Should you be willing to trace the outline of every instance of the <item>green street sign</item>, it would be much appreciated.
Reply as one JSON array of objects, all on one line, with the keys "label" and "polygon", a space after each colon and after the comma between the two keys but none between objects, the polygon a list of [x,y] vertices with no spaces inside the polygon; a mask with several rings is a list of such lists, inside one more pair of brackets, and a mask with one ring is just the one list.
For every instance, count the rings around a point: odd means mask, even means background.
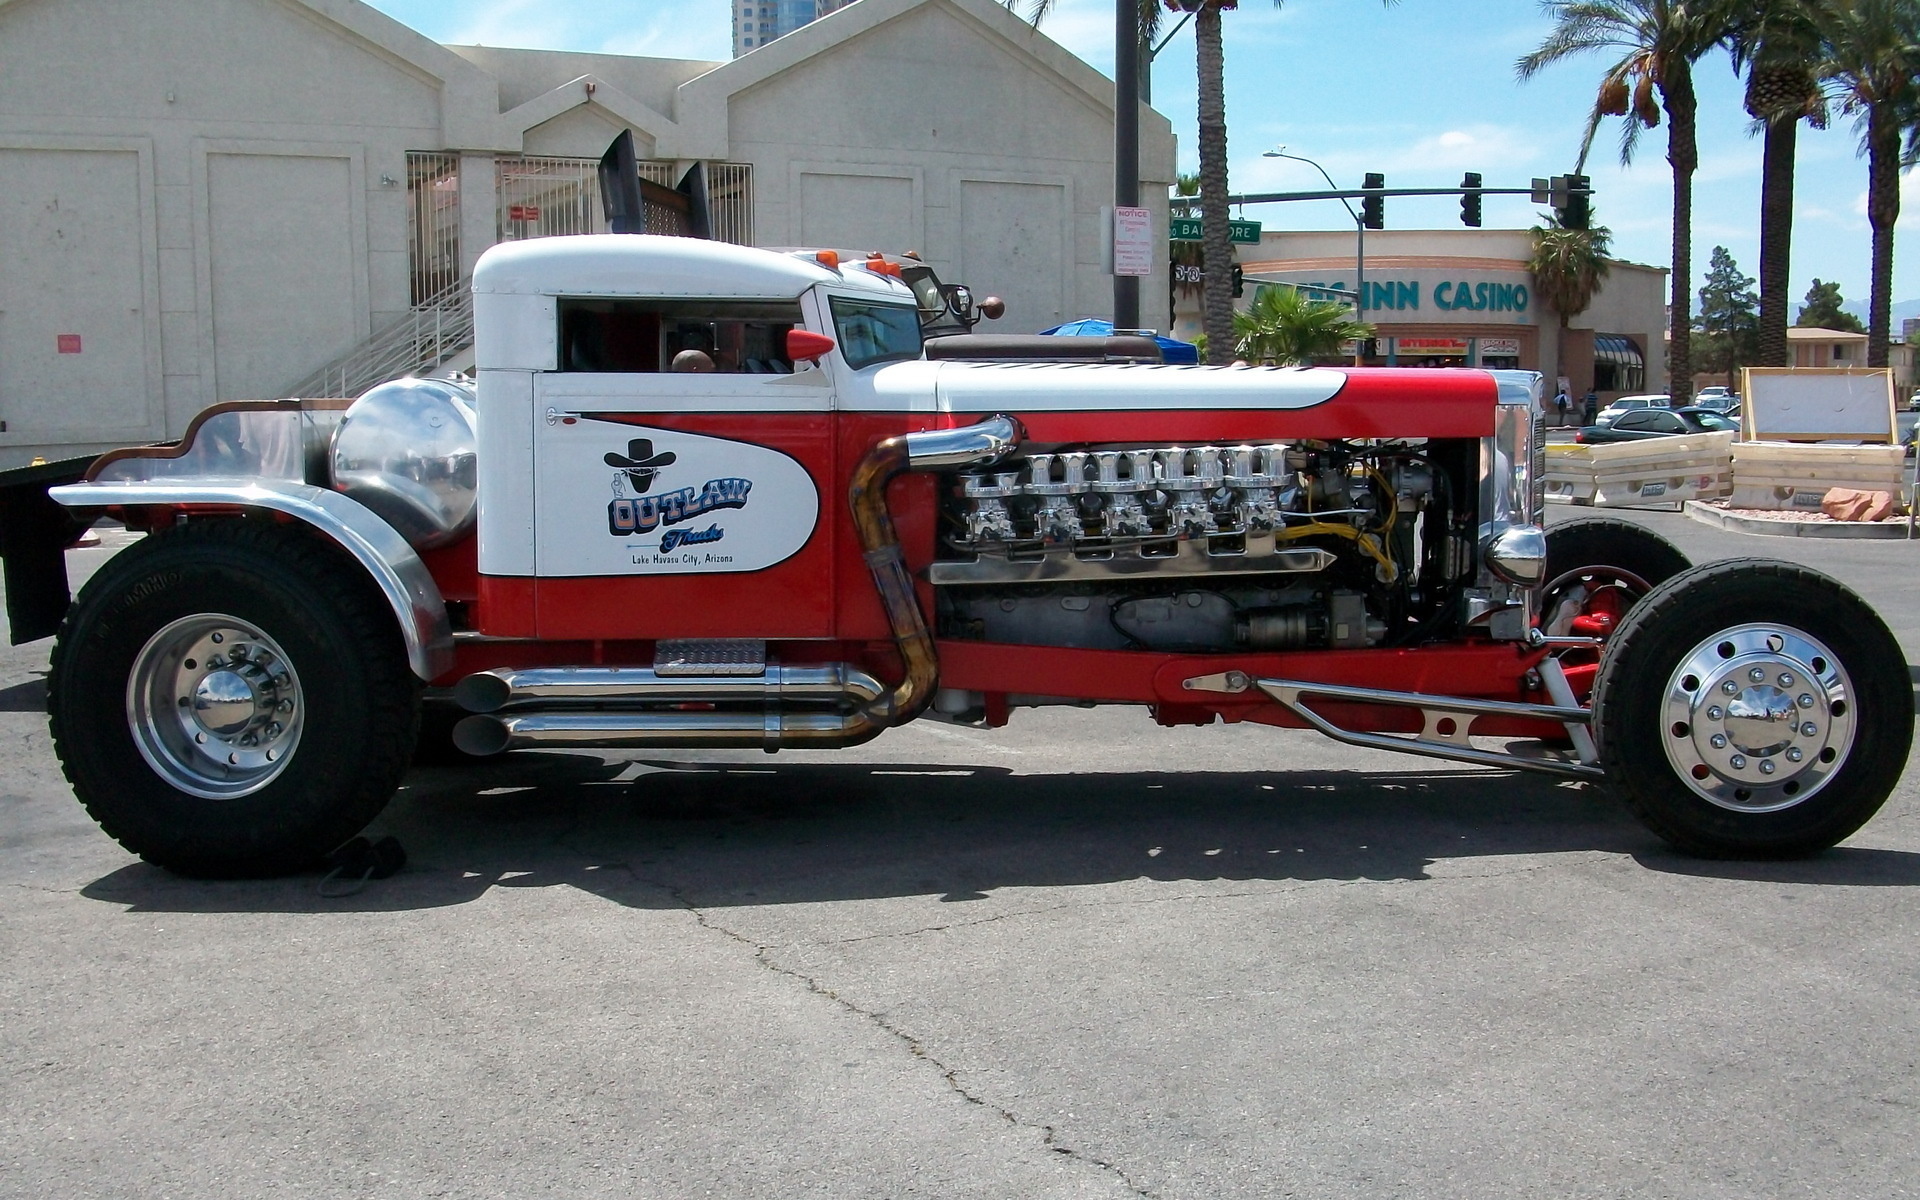
[{"label": "green street sign", "polygon": [[[1175,216],[1170,219],[1171,240],[1178,242],[1198,242],[1202,240],[1202,219],[1195,217],[1183,217]],[[1259,244],[1262,225],[1259,221],[1234,220],[1229,222],[1231,242],[1237,244]]]}]

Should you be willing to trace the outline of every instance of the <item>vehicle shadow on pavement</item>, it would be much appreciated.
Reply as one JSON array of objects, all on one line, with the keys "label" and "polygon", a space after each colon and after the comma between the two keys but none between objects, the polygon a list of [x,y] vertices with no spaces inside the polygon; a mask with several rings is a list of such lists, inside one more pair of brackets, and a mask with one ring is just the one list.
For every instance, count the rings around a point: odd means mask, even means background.
[{"label": "vehicle shadow on pavement", "polygon": [[1920,853],[1842,848],[1811,860],[1776,864],[1703,862],[1672,855],[1598,788],[1503,772],[1461,770],[1015,774],[1001,767],[909,764],[690,762],[625,764],[572,755],[522,754],[484,770],[417,770],[371,834],[395,834],[410,852],[406,869],[344,898],[323,898],[320,875],[247,882],[194,882],[142,863],[124,867],[86,886],[82,895],[141,912],[354,912],[423,909],[468,903],[497,887],[575,887],[629,907],[656,909],[807,903],[919,896],[965,904],[1000,888],[1071,887],[1131,881],[1412,881],[1497,871],[1503,857],[1586,852],[1630,856],[1648,870],[1734,879],[1826,884],[1920,886]]},{"label": "vehicle shadow on pavement", "polygon": [[47,686],[45,677],[40,677],[0,689],[0,713],[45,713],[47,709]]}]

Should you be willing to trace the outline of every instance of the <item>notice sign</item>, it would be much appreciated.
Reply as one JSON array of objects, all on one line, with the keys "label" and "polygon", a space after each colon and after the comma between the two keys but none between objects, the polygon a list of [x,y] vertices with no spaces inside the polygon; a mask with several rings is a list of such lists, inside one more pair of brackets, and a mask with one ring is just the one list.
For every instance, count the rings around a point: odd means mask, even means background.
[{"label": "notice sign", "polygon": [[1122,207],[1113,209],[1113,251],[1114,273],[1119,276],[1145,277],[1152,273],[1155,247],[1150,209],[1142,207]]},{"label": "notice sign", "polygon": [[539,205],[509,205],[509,219],[513,221],[539,221],[541,214]]},{"label": "notice sign", "polygon": [[62,333],[56,335],[57,354],[82,354],[82,342],[81,335],[74,333]]}]

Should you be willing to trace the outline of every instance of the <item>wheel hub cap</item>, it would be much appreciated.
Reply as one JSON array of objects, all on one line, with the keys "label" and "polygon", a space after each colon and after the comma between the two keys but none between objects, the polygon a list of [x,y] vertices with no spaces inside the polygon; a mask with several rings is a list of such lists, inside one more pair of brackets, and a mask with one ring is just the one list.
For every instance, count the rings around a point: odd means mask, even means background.
[{"label": "wheel hub cap", "polygon": [[207,673],[194,688],[192,706],[194,717],[203,729],[220,737],[236,737],[263,720],[272,711],[271,684],[259,668],[250,663],[243,669],[220,669]]},{"label": "wheel hub cap", "polygon": [[304,706],[298,677],[279,644],[242,620],[221,614],[203,614],[179,619],[156,633],[138,654],[128,680],[127,713],[132,738],[143,757],[171,786],[211,800],[244,796],[264,788],[280,775],[298,743],[304,720]]},{"label": "wheel hub cap", "polygon": [[1669,680],[1665,698],[1666,752],[1671,764],[1695,792],[1715,805],[1743,812],[1777,811],[1800,803],[1818,791],[1845,761],[1855,739],[1851,681],[1828,646],[1798,629],[1766,623],[1734,627],[1701,642],[1681,660]]}]

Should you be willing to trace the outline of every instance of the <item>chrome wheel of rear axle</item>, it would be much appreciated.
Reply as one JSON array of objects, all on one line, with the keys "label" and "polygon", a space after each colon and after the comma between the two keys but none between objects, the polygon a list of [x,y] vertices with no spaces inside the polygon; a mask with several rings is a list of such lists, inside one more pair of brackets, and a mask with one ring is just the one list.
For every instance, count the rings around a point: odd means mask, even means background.
[{"label": "chrome wheel of rear axle", "polygon": [[299,678],[283,650],[273,639],[236,617],[208,613],[178,619],[154,634],[136,656],[126,687],[126,713],[134,743],[148,765],[176,789],[207,799],[241,798],[265,788],[284,771],[300,739],[304,714]]}]

